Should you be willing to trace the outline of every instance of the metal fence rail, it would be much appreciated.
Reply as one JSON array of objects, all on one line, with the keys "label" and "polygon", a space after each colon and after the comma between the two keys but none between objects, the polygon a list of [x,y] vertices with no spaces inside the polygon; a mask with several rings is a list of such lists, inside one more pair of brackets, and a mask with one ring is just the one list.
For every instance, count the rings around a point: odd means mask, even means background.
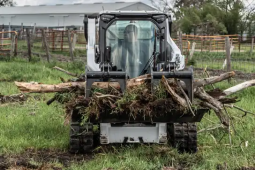
[{"label": "metal fence rail", "polygon": [[[61,30],[45,30],[45,34],[46,38],[50,51],[54,52],[57,51],[65,51],[65,52],[69,51],[69,46],[68,35],[67,31]],[[85,49],[87,47],[83,44],[87,44],[86,43],[84,36],[84,33],[75,31],[73,30],[74,31],[70,31],[71,39],[72,46],[75,48]],[[33,46],[42,47],[43,49],[42,38],[42,29],[37,29],[33,32],[34,31],[30,29],[29,32],[30,33],[33,44]],[[19,38],[26,41],[26,32],[24,31],[20,32],[19,33]]]},{"label": "metal fence rail", "polygon": [[[46,39],[48,44],[51,51],[69,51],[69,45],[67,31],[53,30],[48,30],[50,31],[45,31]],[[34,35],[34,42],[42,42],[42,34],[41,30],[38,30]],[[74,47],[75,47],[77,39],[77,36],[75,32],[73,30],[71,33],[71,42],[72,42]]]},{"label": "metal fence rail", "polygon": [[17,32],[13,31],[7,31],[5,32],[0,32],[0,55],[4,55],[8,54],[13,55],[17,55]]}]

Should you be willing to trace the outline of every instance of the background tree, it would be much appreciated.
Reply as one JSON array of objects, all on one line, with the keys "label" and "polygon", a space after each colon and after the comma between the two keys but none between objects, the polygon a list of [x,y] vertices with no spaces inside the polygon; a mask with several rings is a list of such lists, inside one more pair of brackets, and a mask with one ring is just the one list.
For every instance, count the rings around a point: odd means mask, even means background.
[{"label": "background tree", "polygon": [[176,1],[177,0],[150,0],[150,1],[154,7],[160,11],[167,13],[174,13],[174,5]]},{"label": "background tree", "polygon": [[237,34],[238,32],[238,27],[241,22],[242,16],[242,12],[244,8],[244,4],[243,1],[235,0],[215,0],[214,4],[220,8],[222,12],[222,20],[227,30],[227,33],[230,34]]},{"label": "background tree", "polygon": [[255,35],[255,13],[251,14],[247,20],[246,27],[248,36],[251,37]]},{"label": "background tree", "polygon": [[212,0],[176,0],[174,6],[174,7],[179,9],[183,8],[192,7],[200,8],[201,7],[206,3],[211,3],[214,1]]},{"label": "background tree", "polygon": [[[243,1],[237,0],[154,0],[153,5],[154,3],[155,7],[164,12],[171,12],[175,17],[177,25],[183,32],[188,34],[192,33],[197,34],[211,35],[216,34],[237,34],[242,30],[243,32],[249,27],[252,33],[252,22],[247,22],[247,19],[245,19],[244,15],[247,15],[247,11],[245,9]],[[243,23],[244,19],[246,23],[244,27]]]},{"label": "background tree", "polygon": [[205,4],[200,8],[195,7],[187,8],[182,8],[182,10],[183,16],[179,19],[181,29],[184,33],[188,34],[193,33],[196,35],[198,33],[204,35],[212,35],[216,33],[220,33],[223,34],[227,32],[226,27],[225,27],[221,18],[222,14],[222,12],[218,7],[211,4]]},{"label": "background tree", "polygon": [[16,3],[12,0],[0,0],[0,7],[3,6],[14,6],[15,4]]},{"label": "background tree", "polygon": [[250,38],[253,35],[255,35],[255,29],[254,31],[255,24],[254,26],[255,18],[255,2],[247,4],[246,5],[241,12],[241,20],[238,27],[238,31],[241,36],[241,40],[245,32],[246,33],[247,33]]}]

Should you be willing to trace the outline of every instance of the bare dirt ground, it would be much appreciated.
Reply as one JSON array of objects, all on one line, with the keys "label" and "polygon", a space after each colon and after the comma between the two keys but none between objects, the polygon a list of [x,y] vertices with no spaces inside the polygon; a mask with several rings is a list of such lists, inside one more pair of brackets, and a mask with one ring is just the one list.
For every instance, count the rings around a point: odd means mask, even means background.
[{"label": "bare dirt ground", "polygon": [[[32,170],[36,169],[41,170],[46,170],[51,169],[56,170],[60,170],[63,168],[69,167],[72,163],[77,163],[87,161],[91,159],[92,159],[93,155],[89,154],[82,154],[74,155],[76,154],[71,154],[68,152],[64,152],[60,150],[55,150],[45,149],[39,150],[29,149],[24,152],[20,154],[14,155],[0,155],[0,169],[3,170],[19,170],[17,169],[26,170]],[[55,163],[57,162],[58,164]],[[62,166],[59,165],[61,164]]]},{"label": "bare dirt ground", "polygon": [[[238,80],[250,80],[255,79],[255,73],[246,73],[239,71],[233,71],[235,72],[235,76],[234,78]],[[224,70],[208,69],[207,68],[207,72],[208,72],[210,76],[217,76],[221,74],[227,72]],[[201,77],[205,76],[204,71],[202,68],[195,68],[194,71],[195,77]]]},{"label": "bare dirt ground", "polygon": [[[55,170],[61,170],[65,168],[67,168],[73,163],[81,163],[93,159],[93,155],[91,154],[76,154],[78,155],[67,153],[69,152],[64,152],[60,150],[55,150],[45,149],[39,150],[29,149],[24,152],[20,154],[14,155],[0,155],[0,170]],[[219,164],[216,169],[217,170],[224,170],[229,169],[227,164]],[[180,170],[187,169],[182,167],[176,168],[178,169],[171,167],[163,167],[162,170]],[[242,167],[241,168],[237,168],[234,170],[255,170],[255,167]]]}]

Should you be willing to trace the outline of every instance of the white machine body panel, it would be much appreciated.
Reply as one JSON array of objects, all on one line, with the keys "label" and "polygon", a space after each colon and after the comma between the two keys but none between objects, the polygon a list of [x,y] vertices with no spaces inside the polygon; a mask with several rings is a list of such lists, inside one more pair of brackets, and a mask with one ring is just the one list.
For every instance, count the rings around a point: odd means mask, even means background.
[{"label": "white machine body panel", "polygon": [[[175,62],[176,64],[176,70],[183,70],[185,67],[185,58],[181,53],[181,51],[175,43],[170,36],[170,34],[167,34],[167,43],[170,45],[171,51],[172,60],[169,62]],[[169,30],[169,25],[167,20],[167,30]]]},{"label": "white machine body panel", "polygon": [[99,66],[99,64],[95,63],[95,51],[96,35],[96,30],[95,19],[88,19],[88,34],[87,51],[87,69],[91,71],[100,71]]},{"label": "white machine body panel", "polygon": [[111,123],[101,123],[100,126],[100,143],[102,144],[117,143],[153,143],[166,144],[167,142],[167,124],[165,123],[157,123],[153,126],[140,124],[128,124],[121,126],[112,126]]}]

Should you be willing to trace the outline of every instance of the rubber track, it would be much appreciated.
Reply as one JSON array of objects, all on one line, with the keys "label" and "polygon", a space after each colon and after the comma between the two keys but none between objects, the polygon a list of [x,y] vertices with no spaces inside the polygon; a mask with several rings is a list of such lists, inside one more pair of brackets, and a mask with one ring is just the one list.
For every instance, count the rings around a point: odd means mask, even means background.
[{"label": "rubber track", "polygon": [[168,134],[170,138],[169,141],[172,146],[176,148],[181,152],[186,152],[193,153],[197,152],[197,131],[196,124],[194,123],[174,123],[168,125]]},{"label": "rubber track", "polygon": [[93,147],[94,140],[93,139],[93,125],[90,123],[84,124],[86,125],[81,126],[79,122],[72,122],[70,128],[70,136],[69,151],[72,153],[87,153],[92,151]]}]

